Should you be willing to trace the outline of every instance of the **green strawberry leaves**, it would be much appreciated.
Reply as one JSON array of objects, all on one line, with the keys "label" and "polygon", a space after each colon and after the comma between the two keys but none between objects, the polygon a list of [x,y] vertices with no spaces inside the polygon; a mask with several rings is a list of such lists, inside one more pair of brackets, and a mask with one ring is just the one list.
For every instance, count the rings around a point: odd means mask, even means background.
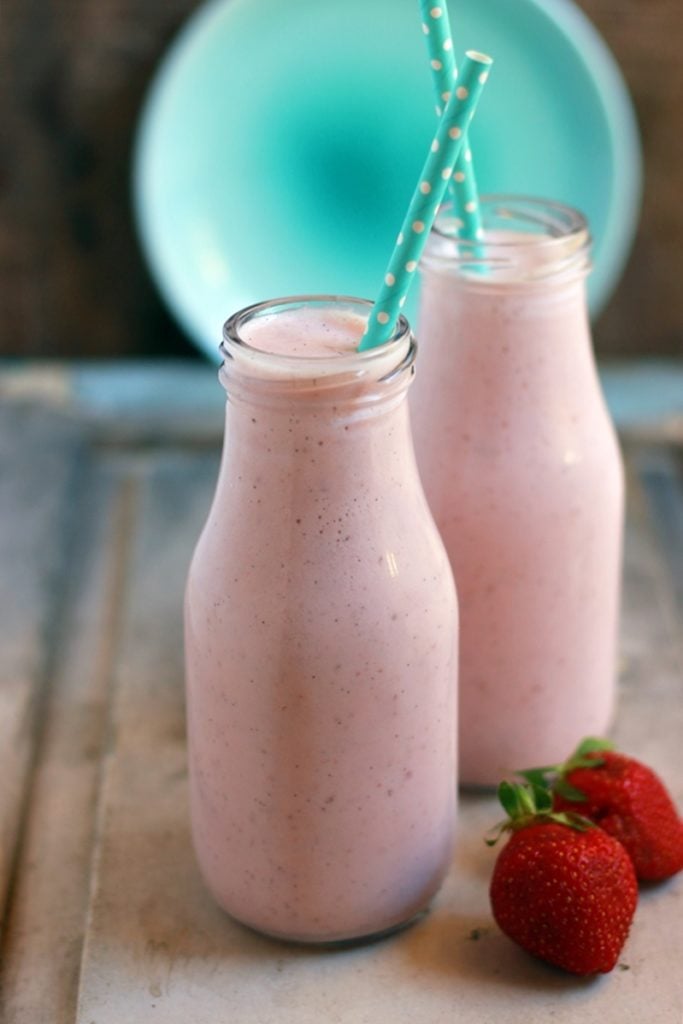
[{"label": "green strawberry leaves", "polygon": [[577,758],[583,758],[586,754],[591,753],[608,750],[614,750],[615,746],[612,742],[603,738],[587,737],[581,741],[581,742],[572,756],[572,759]]},{"label": "green strawberry leaves", "polygon": [[580,831],[593,827],[593,823],[575,813],[553,812],[553,796],[550,789],[534,783],[511,783],[503,780],[498,787],[498,797],[508,817],[491,829],[485,841],[487,845],[494,846],[504,831],[517,831],[532,824],[552,822],[565,825]]},{"label": "green strawberry leaves", "polygon": [[498,797],[504,809],[513,821],[520,818],[551,810],[552,806],[552,798],[548,790],[538,785],[525,786],[521,784],[502,781],[498,789]]},{"label": "green strawberry leaves", "polygon": [[538,787],[547,788],[549,784],[549,780],[557,771],[560,766],[554,765],[549,766],[530,768],[515,773],[533,785]]},{"label": "green strawberry leaves", "polygon": [[541,787],[554,791],[567,799],[575,801],[583,801],[587,798],[581,791],[569,784],[566,780],[566,776],[576,768],[595,768],[604,764],[604,760],[596,755],[602,751],[613,750],[614,746],[610,741],[597,737],[585,737],[573,753],[565,762],[555,765],[543,766],[526,769],[515,773],[534,786]]},{"label": "green strawberry leaves", "polygon": [[610,741],[597,737],[585,737],[568,760],[560,764],[534,767],[516,773],[524,782],[501,782],[498,789],[498,797],[508,817],[493,827],[484,842],[493,847],[505,831],[516,831],[531,824],[553,822],[581,831],[594,827],[594,823],[577,813],[553,811],[553,797],[555,793],[573,802],[585,802],[587,798],[584,793],[567,781],[568,774],[578,767],[595,768],[605,763],[599,756],[600,751],[614,750],[614,746]]},{"label": "green strawberry leaves", "polygon": [[587,799],[584,793],[580,790],[566,781],[562,776],[559,776],[553,784],[553,791],[567,799],[573,801],[581,802]]}]

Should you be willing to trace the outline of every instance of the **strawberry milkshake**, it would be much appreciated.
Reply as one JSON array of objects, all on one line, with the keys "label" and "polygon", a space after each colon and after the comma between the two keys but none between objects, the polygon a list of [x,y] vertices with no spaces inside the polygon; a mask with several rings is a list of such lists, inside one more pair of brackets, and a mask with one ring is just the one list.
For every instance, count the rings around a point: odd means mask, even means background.
[{"label": "strawberry milkshake", "polygon": [[186,595],[186,656],[192,829],[198,861],[207,884],[217,901],[236,919],[273,936],[308,942],[330,942],[372,937],[405,924],[426,907],[447,872],[452,850],[455,807],[455,705],[457,608],[449,562],[425,502],[414,460],[406,400],[416,348],[405,319],[391,342],[360,355],[356,350],[370,305],[357,300],[322,298],[265,303],[236,315],[225,326],[221,378],[228,394],[225,444],[215,498],[192,560]]},{"label": "strawberry milkshake", "polygon": [[557,762],[587,734],[602,734],[610,723],[614,704],[616,643],[622,541],[623,487],[620,453],[596,375],[585,300],[589,237],[583,217],[555,204],[495,196],[481,204],[486,234],[477,243],[456,242],[448,212],[436,224],[423,258],[420,327],[421,360],[410,405],[418,464],[426,495],[450,557],[460,600],[460,776],[464,784],[491,785],[523,766]]}]

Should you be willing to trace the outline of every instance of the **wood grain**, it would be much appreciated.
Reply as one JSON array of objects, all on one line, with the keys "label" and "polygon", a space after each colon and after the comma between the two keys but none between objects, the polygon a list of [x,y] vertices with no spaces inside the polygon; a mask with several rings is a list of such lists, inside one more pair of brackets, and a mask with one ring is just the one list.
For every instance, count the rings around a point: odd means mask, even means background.
[{"label": "wood grain", "polygon": [[[318,1024],[321,1020],[347,1024],[446,1024],[454,1015],[464,1024],[496,1019],[501,1024],[545,1024],[551,1013],[558,1024],[628,1020],[634,1006],[665,1024],[678,1024],[683,1006],[683,979],[677,974],[678,946],[683,939],[682,887],[645,894],[623,961],[628,967],[590,991],[526,958],[490,924],[487,891],[492,855],[480,838],[498,815],[493,797],[464,797],[459,820],[460,840],[452,870],[428,917],[409,930],[374,946],[343,951],[312,950],[270,941],[239,926],[213,907],[198,878],[189,838],[178,646],[179,606],[172,596],[182,588],[184,566],[212,486],[215,462],[171,454],[155,459],[144,479],[119,659],[112,751],[107,763],[91,910],[80,984],[77,1024],[145,1024],[157,1014],[167,1024],[209,1024],[226,1018],[235,1024]],[[676,784],[675,797],[683,799],[683,778],[676,766],[683,718],[678,612],[644,494],[632,474],[622,643],[623,667],[616,741],[640,752]],[[468,940],[475,928],[480,941]]]},{"label": "wood grain", "polygon": [[66,574],[58,649],[54,657],[49,690],[42,708],[43,725],[18,865],[3,943],[3,1009],[6,1020],[16,1024],[35,1024],[44,1020],[56,1024],[70,1024],[74,1017],[90,880],[91,859],[97,802],[108,723],[108,701],[127,566],[128,540],[133,523],[134,480],[125,478],[116,460],[102,459],[91,465],[83,483],[82,500],[71,504],[71,514],[78,524],[78,544]]},{"label": "wood grain", "polygon": [[42,709],[45,703],[58,636],[60,603],[64,585],[65,558],[72,538],[68,513],[69,502],[79,483],[78,467],[83,454],[81,433],[70,420],[24,403],[0,406],[0,566],[0,621],[2,625],[2,655],[0,659],[0,917],[11,887],[42,723]]},{"label": "wood grain", "polygon": [[[151,398],[139,395],[125,432],[119,430],[116,408],[99,408],[96,381],[70,390],[62,379],[55,390],[43,385],[34,399],[0,396],[0,711],[0,832],[7,856],[0,863],[0,891],[7,894],[0,952],[0,1024],[145,1024],[156,1019],[168,1024],[320,1024],[446,1024],[451,1021],[541,1024],[607,1024],[639,1020],[681,1024],[683,981],[679,964],[683,935],[683,878],[644,890],[620,970],[587,985],[549,970],[519,952],[491,923],[487,893],[492,857],[480,837],[499,815],[491,796],[462,797],[457,852],[451,872],[429,915],[413,927],[379,944],[341,951],[310,950],[271,941],[237,925],[215,907],[200,881],[189,836],[182,681],[181,602],[188,559],[208,509],[218,465],[218,437],[209,445],[204,412],[184,443],[176,423],[166,443],[158,418],[150,431],[143,423]],[[678,803],[683,803],[680,739],[683,729],[683,564],[676,550],[683,535],[683,467],[679,448],[633,442],[627,447],[629,505],[621,643],[620,704],[613,736],[664,774]],[[62,411],[46,410],[43,403],[69,394],[81,397]],[[123,414],[134,408],[136,387],[121,390]]]}]

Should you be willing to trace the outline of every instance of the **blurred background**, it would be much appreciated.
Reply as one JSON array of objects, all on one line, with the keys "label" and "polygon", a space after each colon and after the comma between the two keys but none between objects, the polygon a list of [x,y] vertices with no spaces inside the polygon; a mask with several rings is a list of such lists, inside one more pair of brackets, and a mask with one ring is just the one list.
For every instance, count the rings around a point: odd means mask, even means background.
[{"label": "blurred background", "polygon": [[[134,132],[144,94],[166,47],[198,3],[184,0],[3,0],[0,77],[0,356],[100,358],[105,357],[202,357],[165,309],[145,266],[133,225],[130,195],[130,161]],[[672,0],[578,0],[617,58],[634,100],[641,133],[645,167],[645,187],[640,227],[625,276],[594,328],[600,357],[683,356],[683,130],[683,63],[679,52],[683,33],[683,3]]]}]

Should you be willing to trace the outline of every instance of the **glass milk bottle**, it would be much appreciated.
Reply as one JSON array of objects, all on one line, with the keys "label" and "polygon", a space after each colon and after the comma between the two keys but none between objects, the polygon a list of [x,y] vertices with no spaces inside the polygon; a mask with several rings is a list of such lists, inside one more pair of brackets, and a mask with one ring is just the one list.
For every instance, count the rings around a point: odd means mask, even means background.
[{"label": "glass milk bottle", "polygon": [[586,222],[577,212],[554,203],[495,195],[482,201],[484,241],[455,242],[452,215],[444,211],[430,237],[421,266],[420,365],[411,399],[411,415],[420,475],[433,514],[450,557],[460,602],[460,778],[464,784],[493,785],[509,772],[532,765],[555,763],[567,757],[582,736],[605,733],[613,713],[622,538],[623,482],[620,455],[595,368],[585,297],[590,241]]},{"label": "glass milk bottle", "polygon": [[326,942],[373,937],[406,923],[426,906],[445,876],[451,855],[455,808],[455,713],[457,607],[449,563],[425,501],[415,465],[406,399],[417,349],[407,321],[401,318],[393,341],[361,355],[355,350],[370,306],[360,300],[312,297],[264,303],[234,315],[225,326],[221,380],[228,394],[224,450],[215,497],[191,565],[186,595],[186,656],[192,828],[196,852],[207,885],[219,903],[235,918],[270,935],[307,942]]}]

